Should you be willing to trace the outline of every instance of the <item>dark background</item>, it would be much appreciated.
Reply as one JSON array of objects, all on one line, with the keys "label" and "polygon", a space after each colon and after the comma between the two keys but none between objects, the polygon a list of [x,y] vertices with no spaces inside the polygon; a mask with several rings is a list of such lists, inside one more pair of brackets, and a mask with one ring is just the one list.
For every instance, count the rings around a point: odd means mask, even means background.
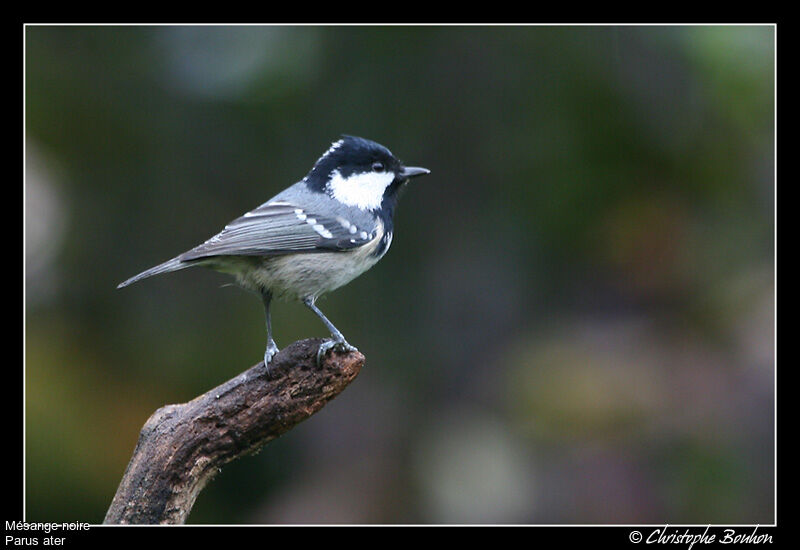
[{"label": "dark background", "polygon": [[[383,142],[406,163],[431,168],[431,175],[413,181],[400,203],[392,249],[375,268],[318,304],[368,360],[357,380],[319,413],[252,456],[230,465],[201,493],[188,523],[772,523],[774,519],[774,203],[775,26],[29,26],[25,27],[25,447],[26,520],[101,522],[134,447],[141,425],[158,406],[189,400],[258,362],[266,334],[260,301],[217,273],[197,269],[161,276],[118,291],[117,283],[199,243],[299,178],[342,132]],[[276,304],[272,322],[279,347],[326,330],[301,304]]]}]

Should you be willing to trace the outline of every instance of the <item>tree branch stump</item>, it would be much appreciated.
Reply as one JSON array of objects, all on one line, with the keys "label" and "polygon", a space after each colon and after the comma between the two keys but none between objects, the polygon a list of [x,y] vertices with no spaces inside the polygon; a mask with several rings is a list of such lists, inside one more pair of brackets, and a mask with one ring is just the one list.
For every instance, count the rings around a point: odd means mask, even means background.
[{"label": "tree branch stump", "polygon": [[322,339],[307,339],[290,345],[275,356],[268,373],[262,362],[206,393],[186,403],[165,406],[157,410],[143,426],[134,452],[104,520],[104,524],[184,524],[197,496],[224,464],[251,453],[312,415],[343,390],[358,374],[365,361],[361,353],[329,353],[319,367],[316,363],[316,354]]}]

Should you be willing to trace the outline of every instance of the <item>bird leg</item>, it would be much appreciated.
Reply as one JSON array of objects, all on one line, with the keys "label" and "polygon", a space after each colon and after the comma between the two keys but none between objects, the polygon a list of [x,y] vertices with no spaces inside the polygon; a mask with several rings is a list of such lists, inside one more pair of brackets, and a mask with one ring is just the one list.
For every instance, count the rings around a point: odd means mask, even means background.
[{"label": "bird leg", "polygon": [[261,292],[262,301],[264,306],[267,331],[267,343],[264,355],[264,364],[267,369],[269,373],[269,364],[274,356],[279,352],[278,348],[272,336],[270,306],[272,295],[270,291],[263,288]]},{"label": "bird leg", "polygon": [[315,305],[315,299],[312,295],[303,299],[303,303],[319,317],[331,333],[332,339],[324,341],[320,346],[317,355],[317,365],[321,364],[322,359],[329,350],[336,348],[349,352],[358,350],[347,342],[342,334],[326,317]]}]

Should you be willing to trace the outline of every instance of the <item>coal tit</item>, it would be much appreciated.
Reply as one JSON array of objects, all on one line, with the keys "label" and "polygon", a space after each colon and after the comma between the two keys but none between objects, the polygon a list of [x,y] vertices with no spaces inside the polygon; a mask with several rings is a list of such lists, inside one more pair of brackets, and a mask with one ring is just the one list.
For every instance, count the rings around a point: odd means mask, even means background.
[{"label": "coal tit", "polygon": [[220,232],[198,246],[119,284],[118,289],[148,277],[195,266],[202,266],[233,275],[239,285],[260,295],[266,314],[267,340],[263,363],[267,366],[279,350],[272,336],[270,304],[273,297],[300,300],[320,318],[332,335],[318,349],[317,362],[332,348],[355,351],[342,334],[315,305],[316,300],[323,294],[346,284],[373,266],[387,251],[392,241],[394,212],[399,192],[411,178],[430,173],[426,168],[404,166],[385,146],[363,138],[344,135],[322,155],[304,178],[255,209],[232,221]]}]

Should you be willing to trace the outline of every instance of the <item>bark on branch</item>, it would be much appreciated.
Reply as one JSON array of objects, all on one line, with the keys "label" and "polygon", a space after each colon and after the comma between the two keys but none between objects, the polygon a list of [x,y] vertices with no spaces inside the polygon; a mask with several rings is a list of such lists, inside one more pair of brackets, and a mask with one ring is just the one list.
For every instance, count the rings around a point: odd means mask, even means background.
[{"label": "bark on branch", "polygon": [[264,444],[287,431],[319,410],[346,387],[358,374],[365,361],[361,353],[329,353],[320,366],[316,365],[316,352],[322,340],[309,338],[290,345],[274,357],[268,374],[262,362],[216,388],[186,403],[161,407],[151,416],[142,428],[137,445],[105,518],[105,524],[181,524],[185,522],[197,496],[222,465],[255,451]]}]

